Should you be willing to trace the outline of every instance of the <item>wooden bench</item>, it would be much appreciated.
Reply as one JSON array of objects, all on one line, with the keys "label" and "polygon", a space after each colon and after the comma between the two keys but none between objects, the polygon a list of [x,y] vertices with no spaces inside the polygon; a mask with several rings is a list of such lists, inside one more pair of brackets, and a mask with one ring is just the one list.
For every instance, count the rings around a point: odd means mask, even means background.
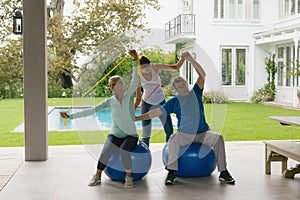
[{"label": "wooden bench", "polygon": [[267,174],[271,174],[271,162],[278,161],[282,162],[282,172],[285,178],[294,178],[294,174],[300,173],[300,164],[298,164],[293,168],[287,169],[287,162],[288,158],[290,158],[296,161],[300,162],[300,141],[264,141],[265,145],[265,173]]}]

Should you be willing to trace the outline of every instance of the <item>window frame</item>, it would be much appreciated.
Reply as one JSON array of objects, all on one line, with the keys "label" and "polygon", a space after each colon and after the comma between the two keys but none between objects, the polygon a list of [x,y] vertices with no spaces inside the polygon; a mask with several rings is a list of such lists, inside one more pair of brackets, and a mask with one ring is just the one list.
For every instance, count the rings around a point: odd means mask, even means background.
[{"label": "window frame", "polygon": [[[241,22],[255,23],[260,22],[261,14],[261,0],[218,0],[214,0],[214,20],[217,21]],[[257,4],[254,4],[258,1],[258,7],[259,8],[255,9]]]},{"label": "window frame", "polygon": [[300,0],[279,0],[279,19],[283,19],[292,17],[300,15]]},{"label": "window frame", "polygon": [[[246,46],[221,46],[221,82],[222,86],[235,87],[245,87],[247,84],[247,67],[248,51],[248,47]],[[227,70],[231,73],[225,73],[230,75],[231,76],[226,78],[226,75],[225,78],[226,79],[230,80],[227,82],[224,81],[224,75],[223,77],[224,70],[223,72],[224,67],[226,64],[224,66],[223,59],[223,52],[225,51],[229,52],[231,53],[231,57],[229,62],[231,68]],[[243,83],[238,81],[239,77],[238,79],[239,66],[238,63],[239,63],[237,59],[238,59],[238,52],[243,52],[244,49],[244,77],[242,78],[244,81]],[[228,55],[227,53],[226,56]]]},{"label": "window frame", "polygon": [[[277,58],[276,62],[277,66],[276,81],[276,85],[279,87],[286,87],[291,88],[295,86],[297,87],[300,86],[300,76],[295,76],[294,74],[291,78],[288,74],[288,71],[292,72],[295,68],[294,58],[295,56],[295,45],[293,44],[288,44],[284,45],[281,45],[276,47],[277,56],[275,57]],[[300,58],[299,52],[300,50],[300,46],[298,46],[298,61]],[[283,52],[282,56],[280,55],[281,53],[279,52]],[[289,55],[286,54],[289,52]]]}]

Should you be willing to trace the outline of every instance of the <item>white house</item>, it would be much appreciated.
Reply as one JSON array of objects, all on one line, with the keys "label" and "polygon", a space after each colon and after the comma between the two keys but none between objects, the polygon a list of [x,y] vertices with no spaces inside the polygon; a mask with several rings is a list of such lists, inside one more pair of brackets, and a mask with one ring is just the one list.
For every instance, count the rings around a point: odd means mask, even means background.
[{"label": "white house", "polygon": [[[177,0],[178,14],[173,19],[166,23],[165,32],[165,43],[176,44],[177,50],[181,51],[188,50],[193,53],[197,60],[204,68],[207,73],[206,84],[205,90],[210,91],[215,90],[222,91],[228,96],[230,100],[241,101],[250,101],[253,93],[264,86],[267,82],[267,73],[265,67],[265,58],[269,56],[269,52],[275,55],[275,59],[277,66],[277,72],[275,80],[277,93],[276,96],[276,101],[291,103],[295,106],[297,105],[296,90],[300,86],[299,77],[292,77],[288,75],[294,68],[294,63],[299,60],[300,16],[300,0]],[[194,83],[196,74],[188,63],[181,70],[181,74],[186,77],[190,84]]]}]

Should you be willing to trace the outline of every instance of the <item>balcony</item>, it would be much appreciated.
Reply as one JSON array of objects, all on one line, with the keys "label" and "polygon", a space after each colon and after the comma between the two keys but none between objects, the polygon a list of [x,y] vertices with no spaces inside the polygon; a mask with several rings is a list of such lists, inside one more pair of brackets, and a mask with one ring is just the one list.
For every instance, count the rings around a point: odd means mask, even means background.
[{"label": "balcony", "polygon": [[171,44],[181,43],[196,39],[195,28],[195,14],[180,14],[175,18],[165,24],[165,42]]}]

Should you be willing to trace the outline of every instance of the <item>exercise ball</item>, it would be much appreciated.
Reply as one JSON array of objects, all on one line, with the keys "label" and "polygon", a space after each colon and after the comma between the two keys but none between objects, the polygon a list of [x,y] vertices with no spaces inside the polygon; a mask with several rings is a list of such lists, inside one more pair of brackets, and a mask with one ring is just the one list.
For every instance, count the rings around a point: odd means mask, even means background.
[{"label": "exercise ball", "polygon": [[[199,143],[192,143],[192,144],[180,147],[178,156],[179,155],[180,156],[178,160],[178,170],[175,174],[176,176],[187,177],[198,177],[207,176],[209,175],[215,170],[216,166],[216,161],[215,154],[213,150],[213,149],[206,145]],[[162,156],[163,162],[165,166],[167,165],[168,157],[168,144],[167,142],[163,149],[163,154]]]},{"label": "exercise ball", "polygon": [[[152,160],[151,152],[150,151],[148,147],[144,142],[140,141],[139,140],[137,145],[131,153],[132,163],[132,172],[133,180],[139,180],[143,178],[148,172],[151,166]],[[124,181],[125,179],[125,169],[123,165],[121,156],[120,151],[121,150],[118,150],[113,153],[108,162],[107,166],[104,170],[105,174],[112,180],[117,181]]]}]

